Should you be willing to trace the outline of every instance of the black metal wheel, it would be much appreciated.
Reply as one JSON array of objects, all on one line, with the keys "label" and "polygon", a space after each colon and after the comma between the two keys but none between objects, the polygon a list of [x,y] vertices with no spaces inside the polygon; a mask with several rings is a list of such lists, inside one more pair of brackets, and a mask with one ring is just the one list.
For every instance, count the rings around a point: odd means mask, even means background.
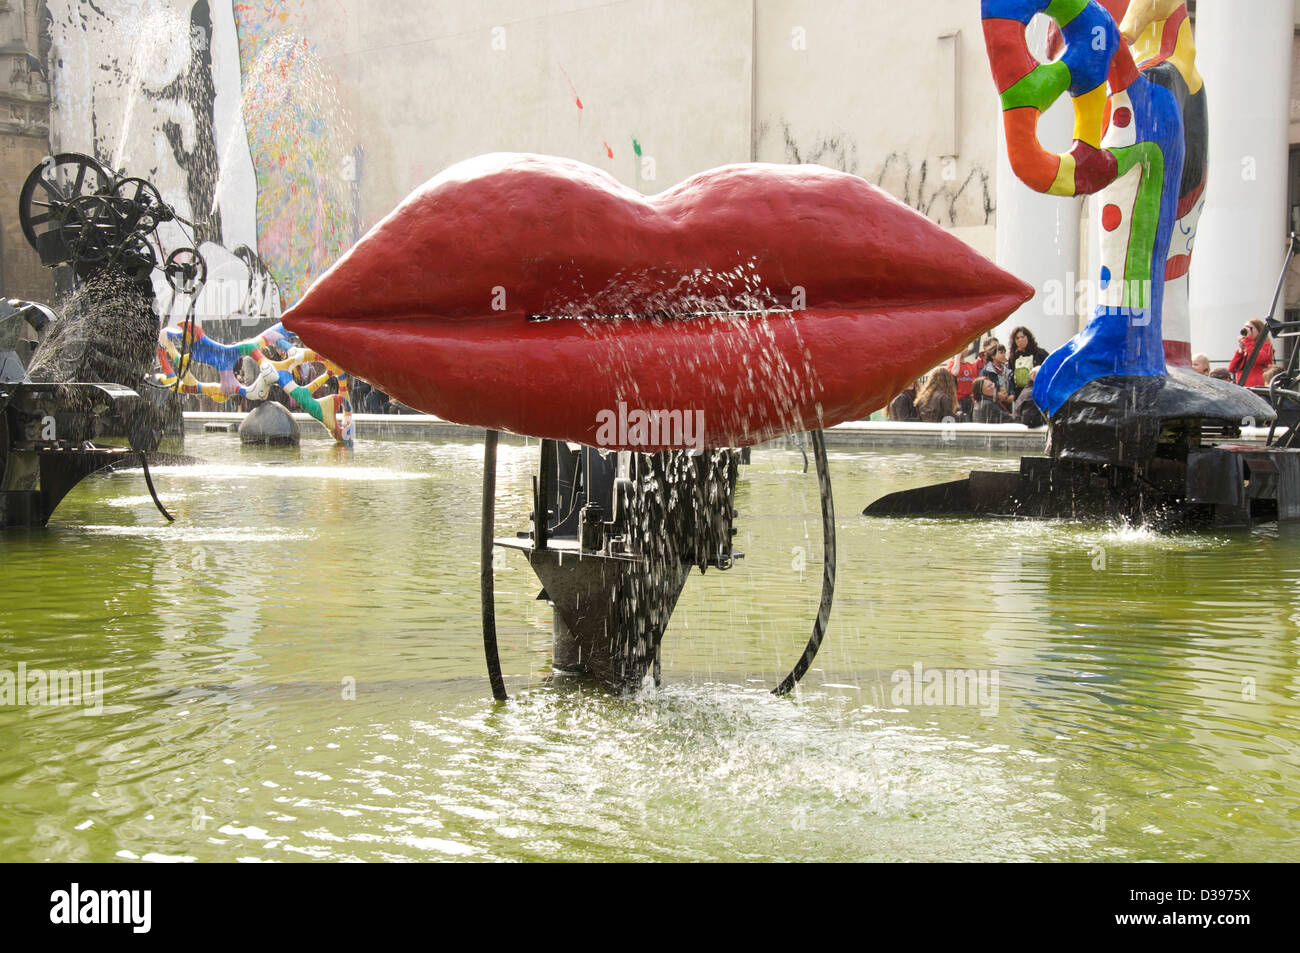
[{"label": "black metal wheel", "polygon": [[21,190],[19,204],[20,223],[25,237],[33,247],[37,248],[37,238],[39,234],[59,227],[70,203],[78,197],[111,193],[113,186],[113,176],[92,157],[75,153],[60,153],[48,157],[30,173]]},{"label": "black metal wheel", "polygon": [[167,258],[164,267],[164,274],[169,284],[177,294],[195,295],[207,280],[207,266],[202,256],[196,249],[187,247],[174,250]]},{"label": "black metal wheel", "polygon": [[129,273],[146,276],[157,267],[158,261],[157,253],[147,235],[137,231],[128,236],[125,242],[115,251],[110,260]]},{"label": "black metal wheel", "polygon": [[113,188],[113,194],[127,204],[134,229],[150,232],[163,222],[170,221],[176,217],[173,209],[164,202],[157,188],[147,180],[137,177],[127,177],[117,181]]},{"label": "black metal wheel", "polygon": [[121,200],[105,193],[75,197],[67,206],[59,226],[60,237],[77,263],[95,263],[114,256],[133,234],[124,215]]}]

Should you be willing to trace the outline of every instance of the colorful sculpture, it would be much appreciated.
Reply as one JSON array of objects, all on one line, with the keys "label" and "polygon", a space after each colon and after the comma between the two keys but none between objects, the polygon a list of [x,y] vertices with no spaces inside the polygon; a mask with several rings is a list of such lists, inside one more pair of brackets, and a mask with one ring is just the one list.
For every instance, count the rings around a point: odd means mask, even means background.
[{"label": "colorful sculpture", "polygon": [[[352,409],[349,397],[349,377],[334,364],[311,350],[294,345],[279,322],[252,339],[228,345],[211,340],[195,321],[179,326],[166,326],[159,333],[158,359],[162,370],[158,383],[186,394],[200,394],[221,403],[237,395],[253,401],[266,400],[273,384],[279,385],[297,406],[324,425],[338,442],[350,446],[353,441]],[[325,372],[304,385],[294,377],[294,369],[315,362],[323,363]],[[246,385],[238,379],[235,372],[246,356],[258,365],[258,376]],[[219,372],[219,382],[200,382],[191,373],[194,364],[210,366]],[[337,393],[318,398],[313,395],[332,380],[337,380]],[[285,356],[273,361],[263,351],[271,347]]]},{"label": "colorful sculpture", "polygon": [[[1096,195],[1096,217],[1102,229],[1100,304],[1086,328],[1044,363],[1035,384],[1034,401],[1053,416],[1079,388],[1093,380],[1116,375],[1155,377],[1167,375],[1167,363],[1190,365],[1187,276],[1203,199],[1207,162],[1207,122],[1203,84],[1194,66],[1195,49],[1185,3],[1156,0],[983,0],[984,31],[993,75],[1002,99],[1008,152],[1014,172],[1030,187],[1055,196]],[[1036,126],[1041,113],[1068,91],[1075,111],[1075,140],[1069,154],[1047,153],[1037,141]],[[1049,15],[1059,31],[1056,47],[1064,46],[1060,58],[1043,64],[1028,51],[1024,30],[1037,14]]]},{"label": "colorful sculpture", "polygon": [[614,416],[696,414],[705,431],[696,442],[709,447],[741,446],[865,416],[969,340],[1001,321],[1032,295],[1032,290],[920,215],[857,177],[817,166],[733,165],[703,173],[659,195],[646,197],[601,171],[570,159],[495,153],[455,165],[415,192],[318,280],[283,318],[286,328],[402,402],[460,423],[617,449],[649,451],[684,447],[682,435],[608,424]]}]

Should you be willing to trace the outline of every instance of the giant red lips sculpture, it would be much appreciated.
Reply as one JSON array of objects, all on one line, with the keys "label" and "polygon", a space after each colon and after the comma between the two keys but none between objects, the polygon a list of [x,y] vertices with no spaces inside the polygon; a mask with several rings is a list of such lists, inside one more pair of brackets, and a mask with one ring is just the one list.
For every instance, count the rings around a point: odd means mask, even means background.
[{"label": "giant red lips sculpture", "polygon": [[925,218],[858,177],[817,166],[731,165],[702,173],[661,194],[645,197],[601,171],[570,159],[494,153],[454,165],[413,193],[310,287],[283,320],[307,345],[409,406],[467,425],[627,450],[744,446],[865,416],[1028,300],[1034,291]]}]

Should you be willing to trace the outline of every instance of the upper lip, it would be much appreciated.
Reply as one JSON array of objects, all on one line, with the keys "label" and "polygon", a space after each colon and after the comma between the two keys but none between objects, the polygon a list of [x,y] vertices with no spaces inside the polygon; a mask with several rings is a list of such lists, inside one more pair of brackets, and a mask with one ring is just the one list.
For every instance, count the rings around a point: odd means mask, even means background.
[{"label": "upper lip", "polygon": [[[663,317],[717,312],[798,310],[806,319],[804,337],[814,334],[818,315],[840,317],[834,334],[844,337],[844,315],[925,316],[914,353],[898,353],[887,369],[900,387],[1010,314],[1033,290],[921,215],[855,176],[816,166],[735,165],[704,172],[658,195],[646,197],[602,172],[573,160],[518,154],[492,154],[455,165],[412,194],[312,285],[283,321],[312,347],[382,388],[386,376],[380,351],[449,340],[492,325],[513,346],[525,334],[520,320],[530,316],[647,317],[631,324],[661,336],[675,333]],[[824,360],[835,354],[835,340],[808,344]],[[398,392],[413,385],[407,372],[389,383]],[[866,322],[855,333],[869,335],[887,324]],[[360,347],[347,335],[369,329]],[[729,374],[728,367],[708,365],[700,371]],[[842,367],[829,376],[845,379]]]},{"label": "upper lip", "polygon": [[594,168],[564,158],[497,153],[456,164],[407,198],[312,286],[285,318],[397,318],[445,319],[503,314],[493,307],[494,288],[505,291],[504,313],[546,315],[571,311],[580,302],[592,315],[628,312],[630,303],[653,301],[688,278],[692,296],[736,299],[738,292],[766,292],[774,306],[789,306],[797,288],[803,288],[809,308],[856,308],[999,294],[1033,294],[1029,288],[920,215],[857,177],[818,166],[736,165],[706,171],[658,195],[647,197]]}]

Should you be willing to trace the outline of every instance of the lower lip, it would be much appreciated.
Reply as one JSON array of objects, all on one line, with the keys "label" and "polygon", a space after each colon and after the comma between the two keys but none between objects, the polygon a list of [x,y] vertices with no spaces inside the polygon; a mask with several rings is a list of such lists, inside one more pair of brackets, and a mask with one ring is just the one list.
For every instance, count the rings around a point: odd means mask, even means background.
[{"label": "lower lip", "polygon": [[[343,357],[352,374],[372,382],[403,403],[454,422],[617,449],[664,450],[687,446],[676,432],[640,442],[610,442],[600,422],[622,402],[628,411],[699,413],[704,435],[693,435],[697,445],[745,447],[786,434],[864,418],[974,336],[970,328],[991,329],[1023,301],[1017,294],[945,303],[939,311],[916,305],[863,310],[817,310],[678,318],[568,319],[530,321],[520,314],[460,321],[299,319],[295,329],[318,350]],[[926,344],[918,348],[915,329],[926,327]]]}]

